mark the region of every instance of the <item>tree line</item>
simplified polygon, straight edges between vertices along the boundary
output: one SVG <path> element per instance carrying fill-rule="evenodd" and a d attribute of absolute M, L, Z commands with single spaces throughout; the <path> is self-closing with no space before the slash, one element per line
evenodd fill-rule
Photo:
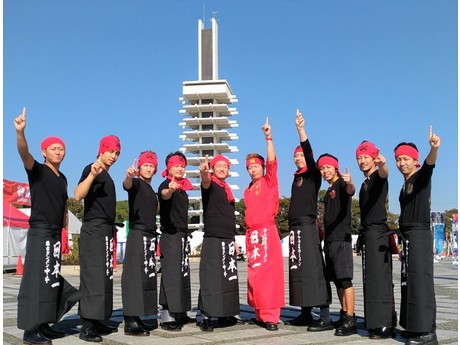
<path fill-rule="evenodd" d="M 285 197 L 281 197 L 279 203 L 279 209 L 276 219 L 276 223 L 281 239 L 289 234 L 288 216 L 290 198 Z M 239 227 L 237 230 L 237 235 L 244 235 L 246 230 L 244 218 L 245 214 L 245 209 L 244 200 L 242 199 L 235 204 L 235 208 L 237 212 L 236 218 L 236 222 Z M 360 226 L 360 215 L 359 200 L 352 197 L 352 216 L 351 225 L 353 234 L 358 234 Z M 116 208 L 116 223 L 122 223 L 129 218 L 129 209 L 128 200 L 117 201 Z M 68 203 L 69 210 L 80 220 L 83 218 L 84 204 L 77 202 L 74 198 L 69 198 Z M 327 190 L 320 190 L 318 198 L 318 219 L 320 226 L 324 229 L 323 225 L 324 207 L 322 201 Z M 389 211 L 387 206 L 388 218 L 387 222 L 390 229 L 394 230 L 398 229 L 398 221 L 399 215 Z M 458 213 L 457 209 L 446 210 L 445 225 L 446 232 L 450 232 L 452 227 L 451 221 L 453 214 Z M 198 219 L 191 217 L 190 223 L 197 223 Z"/>

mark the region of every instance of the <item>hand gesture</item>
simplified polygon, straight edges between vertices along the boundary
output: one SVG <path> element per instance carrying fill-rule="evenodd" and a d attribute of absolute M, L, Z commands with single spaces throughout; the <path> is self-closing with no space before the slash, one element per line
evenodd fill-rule
<path fill-rule="evenodd" d="M 374 160 L 375 165 L 378 165 L 376 166 L 381 167 L 385 165 L 386 163 L 386 159 L 382 154 L 381 156 L 380 151 L 377 152 L 377 156 Z"/>
<path fill-rule="evenodd" d="M 432 125 L 430 125 L 429 128 L 429 143 L 431 147 L 432 148 L 436 149 L 440 147 L 441 142 L 440 137 L 433 133 L 432 129 Z"/>
<path fill-rule="evenodd" d="M 17 116 L 14 121 L 14 125 L 16 130 L 19 131 L 24 131 L 24 130 L 26 126 L 26 109 L 27 108 L 23 107 L 22 114 Z"/>
<path fill-rule="evenodd" d="M 201 173 L 207 173 L 209 172 L 208 155 L 205 155 L 205 160 L 204 162 L 200 164 L 199 169 Z"/>
<path fill-rule="evenodd" d="M 178 183 L 176 182 L 174 176 L 168 186 L 171 193 L 172 193 L 178 189 Z"/>
<path fill-rule="evenodd" d="M 305 121 L 302 115 L 302 114 L 298 108 L 297 110 L 295 123 L 296 123 L 297 130 L 298 129 L 304 128 L 305 124 Z"/>
<path fill-rule="evenodd" d="M 91 171 L 90 173 L 95 177 L 101 173 L 104 169 L 104 166 L 102 162 L 98 158 L 91 166 Z"/>
<path fill-rule="evenodd" d="M 267 115 L 266 120 L 265 124 L 262 126 L 262 130 L 264 134 L 266 137 L 270 137 L 271 135 L 271 126 L 269 124 L 268 120 L 268 116 Z"/>
<path fill-rule="evenodd" d="M 342 174 L 342 177 L 344 181 L 348 184 L 352 184 L 351 174 L 350 173 L 347 167 L 344 169 L 346 169 L 346 173 Z"/>
<path fill-rule="evenodd" d="M 127 169 L 126 173 L 126 177 L 131 179 L 135 177 L 137 175 L 136 166 L 136 159 L 134 159 L 134 161 L 132 165 Z"/>

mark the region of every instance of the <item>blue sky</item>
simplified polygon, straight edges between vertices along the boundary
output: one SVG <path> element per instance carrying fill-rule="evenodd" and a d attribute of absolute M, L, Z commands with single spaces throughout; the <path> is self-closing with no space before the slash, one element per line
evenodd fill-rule
<path fill-rule="evenodd" d="M 430 123 L 442 141 L 432 185 L 432 210 L 440 211 L 458 207 L 458 17 L 457 0 L 332 1 L 328 0 L 215 1 L 83 0 L 3 0 L 3 133 L 3 174 L 6 179 L 26 182 L 27 178 L 16 150 L 13 119 L 27 106 L 26 134 L 32 155 L 40 160 L 39 144 L 47 135 L 58 135 L 66 142 L 67 154 L 61 169 L 67 177 L 71 197 L 84 167 L 95 159 L 100 138 L 109 134 L 119 135 L 122 146 L 121 156 L 110 172 L 117 186 L 117 200 L 127 200 L 127 195 L 121 187 L 126 170 L 142 150 L 151 149 L 158 153 L 161 172 L 167 154 L 182 147 L 180 120 L 182 81 L 198 79 L 197 36 L 198 20 L 204 18 L 208 29 L 213 10 L 219 24 L 219 78 L 227 80 L 239 101 L 235 105 L 239 113 L 234 119 L 239 123 L 238 140 L 229 144 L 238 146 L 240 152 L 228 155 L 241 163 L 231 167 L 241 175 L 228 181 L 241 187 L 235 193 L 239 199 L 250 180 L 244 167 L 244 156 L 250 152 L 265 153 L 265 142 L 260 128 L 269 115 L 279 163 L 280 195 L 288 197 L 295 168 L 292 157 L 298 138 L 294 123 L 296 108 L 300 108 L 306 120 L 306 128 L 316 156 L 328 152 L 338 157 L 342 171 L 347 166 L 358 189 L 364 179 L 353 156 L 357 145 L 364 139 L 373 141 L 387 158 L 390 169 L 390 211 L 399 213 L 398 195 L 403 180 L 394 163 L 393 149 L 400 141 L 414 141 L 418 146 L 422 160 L 429 152 L 428 133 Z M 156 189 L 163 179 L 157 173 L 152 182 Z"/>

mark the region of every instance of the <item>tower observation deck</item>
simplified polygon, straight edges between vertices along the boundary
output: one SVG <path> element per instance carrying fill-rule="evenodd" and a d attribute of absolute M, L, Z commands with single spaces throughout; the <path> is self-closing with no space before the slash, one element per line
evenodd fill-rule
<path fill-rule="evenodd" d="M 216 18 L 211 19 L 212 29 L 205 29 L 202 19 L 198 21 L 198 81 L 183 81 L 183 95 L 179 99 L 182 103 L 182 109 L 178 112 L 183 116 L 183 120 L 179 124 L 184 130 L 179 137 L 185 142 L 180 149 L 187 158 L 187 166 L 186 175 L 191 181 L 194 186 L 193 190 L 189 192 L 190 212 L 189 230 L 203 229 L 203 206 L 201 198 L 199 166 L 207 154 L 210 161 L 216 154 L 222 154 L 229 158 L 232 166 L 238 164 L 237 159 L 230 157 L 233 153 L 238 152 L 238 147 L 229 145 L 230 142 L 238 139 L 237 133 L 230 131 L 238 127 L 237 122 L 231 118 L 239 113 L 232 105 L 238 101 L 227 81 L 218 79 L 218 28 Z M 232 168 L 227 181 L 232 189 L 240 189 L 237 185 L 231 184 L 231 177 L 237 177 L 238 174 Z"/>

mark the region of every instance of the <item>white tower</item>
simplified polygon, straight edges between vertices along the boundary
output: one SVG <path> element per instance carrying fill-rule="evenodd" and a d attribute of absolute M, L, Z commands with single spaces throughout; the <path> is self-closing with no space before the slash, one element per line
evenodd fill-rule
<path fill-rule="evenodd" d="M 179 112 L 183 117 L 183 121 L 178 124 L 183 128 L 183 134 L 179 137 L 186 142 L 179 150 L 186 155 L 188 164 L 186 174 L 194 185 L 194 190 L 189 193 L 190 208 L 189 213 L 190 220 L 188 229 L 193 230 L 203 228 L 203 208 L 200 190 L 199 164 L 204 161 L 205 155 L 209 156 L 209 161 L 216 155 L 221 153 L 230 159 L 232 167 L 238 163 L 230 154 L 238 151 L 237 146 L 231 146 L 226 142 L 238 139 L 237 134 L 227 131 L 238 126 L 236 120 L 230 120 L 232 116 L 239 114 L 231 105 L 238 101 L 232 91 L 227 81 L 218 79 L 218 30 L 216 18 L 211 18 L 212 29 L 205 29 L 202 19 L 198 21 L 198 81 L 183 81 L 183 96 L 178 99 L 182 101 L 183 108 Z M 238 185 L 232 185 L 230 178 L 239 176 L 232 168 L 228 182 L 232 189 L 238 189 Z"/>

